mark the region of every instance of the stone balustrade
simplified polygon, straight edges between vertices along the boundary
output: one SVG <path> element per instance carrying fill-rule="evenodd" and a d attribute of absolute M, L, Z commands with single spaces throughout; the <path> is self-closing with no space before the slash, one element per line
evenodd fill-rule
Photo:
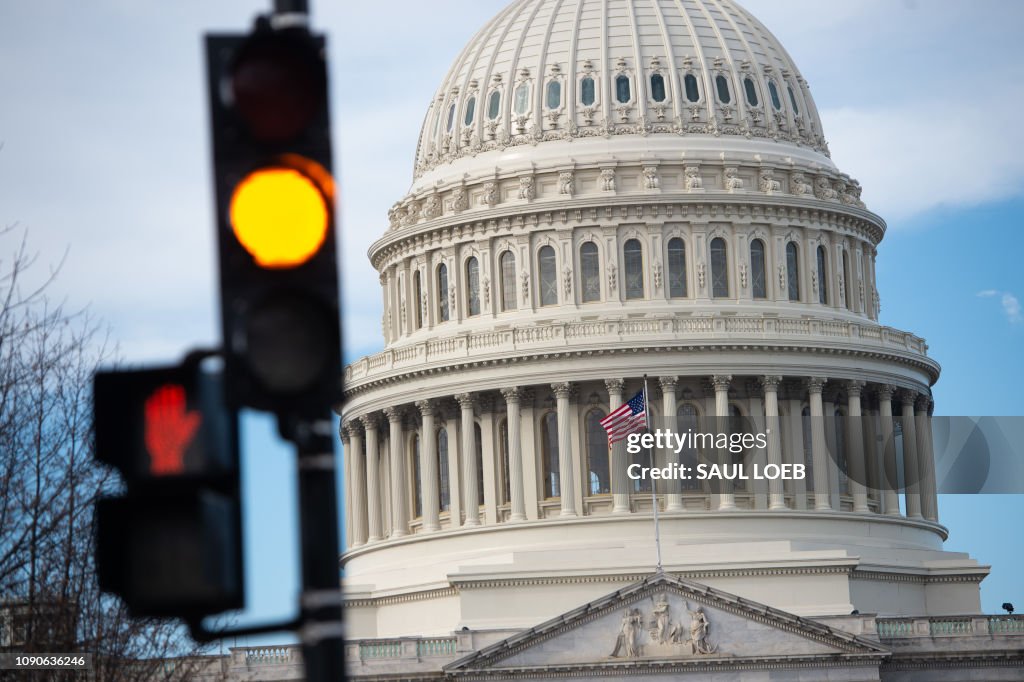
<path fill-rule="evenodd" d="M 883 640 L 910 638 L 935 637 L 1019 636 L 1024 637 L 1024 616 L 966 615 L 968 616 L 952 616 L 909 618 L 878 618 L 877 623 L 878 636 Z"/>

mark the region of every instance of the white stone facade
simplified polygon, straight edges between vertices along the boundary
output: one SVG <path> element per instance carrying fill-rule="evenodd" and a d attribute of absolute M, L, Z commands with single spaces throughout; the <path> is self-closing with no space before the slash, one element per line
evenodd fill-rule
<path fill-rule="evenodd" d="M 351 672 L 359 679 L 601 678 L 839 680 L 1021 679 L 1021 620 L 980 616 L 979 584 L 988 571 L 966 555 L 943 550 L 928 423 L 939 367 L 919 336 L 880 325 L 875 261 L 886 223 L 864 207 L 859 184 L 832 163 L 809 87 L 776 38 L 732 0 L 641 2 L 630 0 L 516 0 L 484 27 L 458 57 L 431 102 L 416 153 L 413 186 L 389 211 L 389 226 L 369 252 L 382 286 L 384 351 L 346 367 L 342 433 L 345 449 L 347 547 L 343 560 Z M 777 423 L 761 462 L 803 464 L 813 473 L 804 481 L 754 482 L 720 490 L 672 485 L 658 491 L 664 573 L 655 574 L 651 494 L 625 477 L 626 448 L 601 449 L 593 423 L 638 392 L 647 376 L 651 412 L 667 420 L 739 414 L 760 429 Z M 884 443 L 898 430 L 905 492 L 886 487 Z M 698 605 L 711 625 L 707 648 L 693 644 Z M 841 430 L 824 417 L 855 417 L 856 428 Z M 246 673 L 259 680 L 259 661 Z"/>

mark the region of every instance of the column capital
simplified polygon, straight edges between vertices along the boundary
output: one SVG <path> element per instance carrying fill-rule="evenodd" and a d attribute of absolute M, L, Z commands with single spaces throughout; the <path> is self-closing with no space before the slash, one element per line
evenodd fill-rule
<path fill-rule="evenodd" d="M 508 404 L 519 404 L 523 393 L 519 387 L 509 387 L 500 389 L 501 394 Z"/>
<path fill-rule="evenodd" d="M 916 390 L 903 388 L 898 391 L 898 395 L 902 403 L 908 403 L 912 405 L 917 401 L 919 394 Z"/>
<path fill-rule="evenodd" d="M 349 425 L 345 423 L 342 423 L 339 429 L 339 433 L 342 443 L 347 447 L 350 442 L 350 435 L 351 431 Z"/>
<path fill-rule="evenodd" d="M 620 378 L 614 378 L 610 379 L 606 379 L 604 382 L 606 388 L 609 393 L 617 393 L 621 394 L 624 388 L 624 380 Z"/>
<path fill-rule="evenodd" d="M 370 413 L 359 418 L 363 425 L 366 431 L 376 431 L 380 424 L 381 418 L 379 413 Z"/>
<path fill-rule="evenodd" d="M 932 402 L 930 395 L 926 393 L 920 393 L 915 403 L 915 410 L 925 412 L 927 415 L 930 405 Z"/>
<path fill-rule="evenodd" d="M 390 406 L 383 409 L 384 414 L 390 423 L 401 423 L 404 417 L 405 412 L 403 408 L 396 406 Z"/>
<path fill-rule="evenodd" d="M 714 375 L 711 380 L 711 382 L 716 392 L 721 391 L 728 391 L 729 388 L 732 381 L 732 375 Z"/>
<path fill-rule="evenodd" d="M 557 398 L 571 398 L 573 391 L 573 384 L 570 382 L 562 382 L 558 383 L 552 383 L 551 388 Z"/>
<path fill-rule="evenodd" d="M 804 381 L 805 388 L 812 394 L 821 394 L 828 381 L 828 379 L 824 377 L 809 377 Z"/>
<path fill-rule="evenodd" d="M 454 396 L 461 409 L 474 409 L 476 405 L 476 397 L 471 393 L 461 393 Z"/>
<path fill-rule="evenodd" d="M 432 398 L 415 402 L 415 406 L 420 412 L 421 416 L 425 417 L 435 415 L 436 403 Z"/>
<path fill-rule="evenodd" d="M 777 375 L 768 375 L 758 378 L 762 389 L 766 392 L 777 392 L 783 380 L 781 376 Z"/>
<path fill-rule="evenodd" d="M 660 386 L 663 392 L 675 392 L 678 381 L 678 376 L 661 376 L 658 380 Z"/>
<path fill-rule="evenodd" d="M 860 397 L 867 382 L 856 380 L 848 380 L 844 384 L 848 397 Z"/>
<path fill-rule="evenodd" d="M 877 387 L 876 391 L 877 395 L 880 400 L 891 400 L 897 390 L 896 386 L 889 384 L 882 384 Z"/>

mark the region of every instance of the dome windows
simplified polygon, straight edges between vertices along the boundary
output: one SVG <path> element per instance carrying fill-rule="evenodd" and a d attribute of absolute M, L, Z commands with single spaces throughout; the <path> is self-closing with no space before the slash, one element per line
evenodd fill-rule
<path fill-rule="evenodd" d="M 715 78 L 716 89 L 719 101 L 723 104 L 727 104 L 731 103 L 731 93 L 728 79 L 726 76 L 719 74 Z"/>
<path fill-rule="evenodd" d="M 767 299 L 766 259 L 765 254 L 765 243 L 760 239 L 753 239 L 750 244 L 750 259 L 752 295 L 754 299 Z"/>
<path fill-rule="evenodd" d="M 561 106 L 562 94 L 561 83 L 555 79 L 548 82 L 546 90 L 546 105 L 549 110 L 559 109 Z"/>
<path fill-rule="evenodd" d="M 556 255 L 553 247 L 545 245 L 538 251 L 538 260 L 540 279 L 540 306 L 558 305 L 558 288 Z"/>
<path fill-rule="evenodd" d="M 601 301 L 601 289 L 599 255 L 598 246 L 593 242 L 587 242 L 580 246 L 580 267 L 582 275 L 581 291 L 583 303 Z"/>
<path fill-rule="evenodd" d="M 449 321 L 450 317 L 448 298 L 449 287 L 447 266 L 443 263 L 438 266 L 437 273 L 438 295 L 438 308 L 439 320 L 443 322 Z"/>
<path fill-rule="evenodd" d="M 782 111 L 782 103 L 779 95 L 778 88 L 774 80 L 768 80 L 768 88 L 770 97 L 772 104 L 776 111 Z"/>
<path fill-rule="evenodd" d="M 829 301 L 828 294 L 828 279 L 827 258 L 826 251 L 824 246 L 819 245 L 816 252 L 817 258 L 817 267 L 818 287 L 819 303 L 823 305 L 828 305 Z"/>
<path fill-rule="evenodd" d="M 447 119 L 446 129 L 449 133 L 452 131 L 454 124 L 456 109 L 456 104 L 452 103 L 449 108 Z"/>
<path fill-rule="evenodd" d="M 744 78 L 744 89 L 747 103 L 753 107 L 759 107 L 759 100 L 755 84 L 751 78 L 749 77 Z"/>
<path fill-rule="evenodd" d="M 685 298 L 687 294 L 686 257 L 685 243 L 682 238 L 676 237 L 668 241 L 668 273 L 669 297 L 674 298 Z"/>
<path fill-rule="evenodd" d="M 502 311 L 513 311 L 517 309 L 517 305 L 515 293 L 515 256 L 512 251 L 504 251 L 499 258 L 499 266 L 501 277 L 501 297 Z"/>
<path fill-rule="evenodd" d="M 659 73 L 653 73 L 650 78 L 651 96 L 654 101 L 659 103 L 665 101 L 667 97 L 664 77 Z"/>
<path fill-rule="evenodd" d="M 712 294 L 713 298 L 729 298 L 729 293 L 728 271 L 727 256 L 727 248 L 724 238 L 718 237 L 711 241 L 710 247 L 711 263 L 711 276 Z"/>
<path fill-rule="evenodd" d="M 596 100 L 595 85 L 595 80 L 591 77 L 588 76 L 583 78 L 580 82 L 581 103 L 585 106 L 593 106 Z"/>
<path fill-rule="evenodd" d="M 690 73 L 684 77 L 684 85 L 687 101 L 692 103 L 696 103 L 700 101 L 700 92 L 697 79 L 694 74 Z"/>
<path fill-rule="evenodd" d="M 500 113 L 501 93 L 499 90 L 495 90 L 490 94 L 488 102 L 487 119 L 492 120 L 497 119 Z"/>
<path fill-rule="evenodd" d="M 795 94 L 791 86 L 787 86 L 788 91 L 791 103 L 794 111 L 794 115 L 799 116 L 800 114 L 800 110 L 796 99 Z"/>
<path fill-rule="evenodd" d="M 481 310 L 480 301 L 480 287 L 479 262 L 476 257 L 470 257 L 466 263 L 466 279 L 467 283 L 466 292 L 467 316 L 472 317 L 480 314 Z"/>
<path fill-rule="evenodd" d="M 624 74 L 620 74 L 615 79 L 615 84 L 616 100 L 622 104 L 626 104 L 630 102 L 632 98 L 630 77 Z"/>
<path fill-rule="evenodd" d="M 638 239 L 629 239 L 623 247 L 625 279 L 625 291 L 627 300 L 641 299 L 645 297 L 644 286 L 643 257 L 642 247 Z"/>
<path fill-rule="evenodd" d="M 525 115 L 529 109 L 530 89 L 528 83 L 521 83 L 516 89 L 514 95 L 514 112 L 518 115 Z"/>
<path fill-rule="evenodd" d="M 787 286 L 788 300 L 796 302 L 800 300 L 799 273 L 799 254 L 796 242 L 789 242 L 786 247 L 787 279 Z"/>
<path fill-rule="evenodd" d="M 464 125 L 468 126 L 472 125 L 475 115 L 476 97 L 471 97 L 467 103 L 464 116 Z"/>

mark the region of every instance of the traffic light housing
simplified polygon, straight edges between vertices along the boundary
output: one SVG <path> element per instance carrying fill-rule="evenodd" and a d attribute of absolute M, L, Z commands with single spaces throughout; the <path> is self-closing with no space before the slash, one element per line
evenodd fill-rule
<path fill-rule="evenodd" d="M 99 499 L 95 517 L 97 572 L 101 589 L 119 595 L 133 616 L 180 617 L 190 621 L 244 606 L 241 515 L 236 414 L 225 408 L 222 376 L 203 370 L 199 360 L 191 359 L 178 366 L 135 371 L 98 372 L 94 379 L 94 428 L 96 460 L 118 469 L 124 482 L 124 494 Z"/>
<path fill-rule="evenodd" d="M 291 417 L 321 416 L 341 398 L 341 364 L 336 233 L 324 39 L 301 27 L 276 29 L 263 19 L 249 35 L 207 35 L 208 80 L 211 117 L 223 332 L 229 405 L 249 407 Z"/>

